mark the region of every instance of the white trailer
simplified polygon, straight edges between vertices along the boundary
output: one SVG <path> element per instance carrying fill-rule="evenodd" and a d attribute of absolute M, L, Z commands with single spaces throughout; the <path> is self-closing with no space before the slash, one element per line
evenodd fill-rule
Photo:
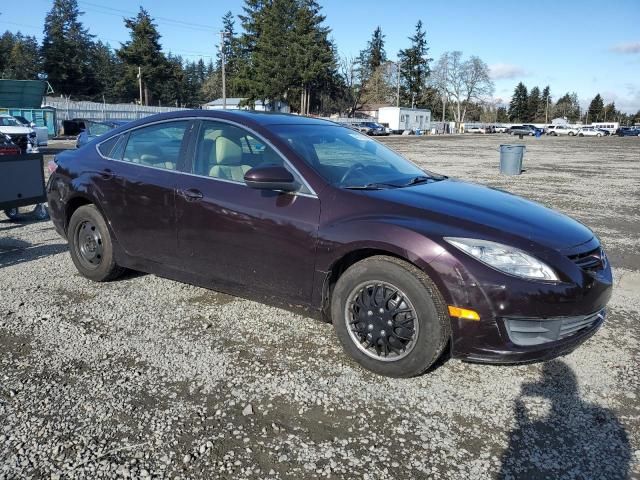
<path fill-rule="evenodd" d="M 400 132 L 406 130 L 417 130 L 426 131 L 430 130 L 431 118 L 431 111 L 427 109 L 416 109 L 401 107 L 382 107 L 378 109 L 378 122 L 390 128 L 394 131 Z"/>

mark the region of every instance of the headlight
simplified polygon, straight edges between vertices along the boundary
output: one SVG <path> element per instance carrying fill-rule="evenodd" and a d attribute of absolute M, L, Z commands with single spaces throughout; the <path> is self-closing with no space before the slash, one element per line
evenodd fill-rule
<path fill-rule="evenodd" d="M 559 279 L 556 274 L 549 266 L 537 259 L 516 248 L 490 241 L 466 238 L 458 238 L 446 237 L 444 240 L 459 249 L 480 261 L 496 269 L 511 275 L 523 278 L 530 279 L 548 281 L 558 281 Z"/>

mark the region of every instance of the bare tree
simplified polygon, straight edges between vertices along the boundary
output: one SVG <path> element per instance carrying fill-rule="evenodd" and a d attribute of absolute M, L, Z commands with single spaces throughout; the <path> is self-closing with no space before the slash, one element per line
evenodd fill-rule
<path fill-rule="evenodd" d="M 357 57 L 349 56 L 351 57 L 342 57 L 340 61 L 340 72 L 345 84 L 349 99 L 349 109 L 348 116 L 352 117 L 361 103 L 361 97 L 363 92 L 362 83 L 362 72 L 360 62 Z"/>
<path fill-rule="evenodd" d="M 454 119 L 458 128 L 464 122 L 468 105 L 473 102 L 482 102 L 489 96 L 493 95 L 494 85 L 489 74 L 489 69 L 486 63 L 476 56 L 472 56 L 467 60 L 463 60 L 461 51 L 446 52 L 441 56 L 433 70 L 433 77 L 434 87 L 438 89 L 443 97 L 443 111 L 445 101 L 450 104 Z"/>

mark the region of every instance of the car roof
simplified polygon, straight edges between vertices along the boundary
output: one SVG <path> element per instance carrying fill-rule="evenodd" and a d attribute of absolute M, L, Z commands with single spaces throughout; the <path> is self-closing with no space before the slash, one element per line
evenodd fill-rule
<path fill-rule="evenodd" d="M 272 112 L 261 112 L 242 110 L 219 110 L 191 109 L 158 114 L 133 122 L 131 126 L 144 124 L 152 121 L 156 121 L 196 117 L 228 120 L 251 126 L 290 125 L 320 125 L 335 126 L 335 122 L 297 115 Z"/>

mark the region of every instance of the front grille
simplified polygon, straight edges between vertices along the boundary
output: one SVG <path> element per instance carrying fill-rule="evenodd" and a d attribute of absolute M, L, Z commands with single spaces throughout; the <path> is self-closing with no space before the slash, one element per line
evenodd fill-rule
<path fill-rule="evenodd" d="M 540 320 L 542 319 L 504 319 L 506 329 L 510 339 L 515 344 L 521 346 L 533 346 L 560 340 L 565 339 L 582 331 L 591 327 L 604 320 L 605 315 L 605 311 L 604 310 L 585 316 L 562 317 Z"/>
<path fill-rule="evenodd" d="M 580 268 L 585 271 L 595 271 L 603 269 L 606 265 L 606 257 L 603 248 L 599 247 L 595 249 L 587 252 L 574 255 L 567 257 L 572 261 Z"/>

